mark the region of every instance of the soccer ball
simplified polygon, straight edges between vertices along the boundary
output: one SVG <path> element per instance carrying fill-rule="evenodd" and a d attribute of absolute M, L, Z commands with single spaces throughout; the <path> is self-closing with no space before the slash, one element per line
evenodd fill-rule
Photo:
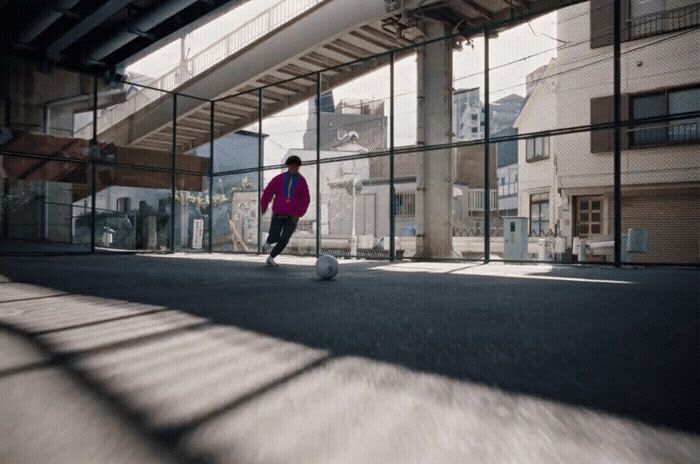
<path fill-rule="evenodd" d="M 315 269 L 318 276 L 323 280 L 331 280 L 337 275 L 338 271 L 338 263 L 335 257 L 328 255 L 322 255 L 317 261 L 315 265 Z"/>

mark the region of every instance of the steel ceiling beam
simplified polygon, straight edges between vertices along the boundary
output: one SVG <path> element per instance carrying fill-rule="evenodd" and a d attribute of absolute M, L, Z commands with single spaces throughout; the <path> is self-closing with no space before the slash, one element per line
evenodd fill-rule
<path fill-rule="evenodd" d="M 78 4 L 80 0 L 60 0 L 54 5 L 48 8 L 44 11 L 34 20 L 23 29 L 18 35 L 17 40 L 20 45 L 27 46 L 46 30 L 54 23 L 62 17 Z"/>
<path fill-rule="evenodd" d="M 85 64 L 92 64 L 99 63 L 111 54 L 128 44 L 140 36 L 137 32 L 147 32 L 200 0 L 169 0 L 162 3 L 156 8 L 136 18 L 117 32 L 112 37 L 91 50 L 85 60 Z"/>
<path fill-rule="evenodd" d="M 48 46 L 46 51 L 47 57 L 55 61 L 60 61 L 61 52 L 76 42 L 81 38 L 94 29 L 105 23 L 109 18 L 117 13 L 131 4 L 135 0 L 115 0 L 107 2 L 63 35 Z"/>

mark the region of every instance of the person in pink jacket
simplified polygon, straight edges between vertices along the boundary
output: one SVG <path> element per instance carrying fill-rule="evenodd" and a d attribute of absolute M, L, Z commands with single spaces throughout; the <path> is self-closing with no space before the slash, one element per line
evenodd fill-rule
<path fill-rule="evenodd" d="M 266 242 L 263 247 L 263 253 L 271 253 L 266 261 L 268 265 L 276 265 L 274 258 L 282 252 L 288 243 L 297 226 L 298 220 L 306 214 L 310 201 L 310 197 L 308 185 L 305 178 L 298 172 L 302 163 L 300 157 L 292 155 L 287 159 L 286 164 L 288 171 L 274 177 L 264 190 L 261 200 L 261 210 L 264 215 L 274 196 L 274 201 L 272 205 L 272 217 L 269 234 Z"/>

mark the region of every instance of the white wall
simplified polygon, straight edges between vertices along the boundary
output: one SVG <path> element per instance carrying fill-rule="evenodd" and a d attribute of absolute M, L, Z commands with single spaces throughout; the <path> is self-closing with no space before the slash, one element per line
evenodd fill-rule
<path fill-rule="evenodd" d="M 560 46 L 556 57 L 546 71 L 544 79 L 536 87 L 515 124 L 521 135 L 529 132 L 587 125 L 591 123 L 590 114 L 590 103 L 593 98 L 613 95 L 613 71 L 612 46 L 590 48 L 589 3 L 583 3 L 558 11 L 557 37 L 566 43 Z M 591 154 L 590 134 L 586 132 L 550 137 L 550 156 L 548 160 L 526 163 L 526 140 L 519 141 L 519 215 L 529 216 L 530 194 L 548 192 L 550 199 L 550 228 L 559 221 L 571 223 L 570 211 L 560 211 L 572 195 L 605 195 L 604 210 L 610 212 L 613 183 L 613 162 L 612 153 Z M 621 78 L 622 92 L 629 94 L 696 83 L 700 82 L 700 54 L 698 50 L 700 31 L 697 30 L 672 39 L 673 33 L 622 43 Z M 622 175 L 623 189 L 645 184 L 666 184 L 670 187 L 682 182 L 700 182 L 700 154 L 698 145 L 683 146 L 624 150 L 622 161 Z M 603 224 L 603 234 L 609 231 L 611 224 Z M 606 220 L 610 214 L 602 214 Z"/>
<path fill-rule="evenodd" d="M 559 11 L 558 37 L 576 45 L 564 47 L 559 51 L 557 59 L 561 74 L 556 79 L 557 121 L 556 128 L 590 124 L 590 100 L 595 97 L 613 95 L 613 73 L 612 46 L 591 49 L 588 40 L 590 34 L 589 3 L 584 3 Z M 696 30 L 679 37 L 668 39 L 678 32 L 622 43 L 621 92 L 630 94 L 671 87 L 700 83 L 700 54 L 698 50 L 700 31 Z M 700 158 L 697 145 L 626 150 L 622 159 L 623 185 L 669 183 L 700 181 Z M 563 187 L 612 186 L 612 154 L 591 154 L 589 133 L 562 137 L 559 168 Z"/>

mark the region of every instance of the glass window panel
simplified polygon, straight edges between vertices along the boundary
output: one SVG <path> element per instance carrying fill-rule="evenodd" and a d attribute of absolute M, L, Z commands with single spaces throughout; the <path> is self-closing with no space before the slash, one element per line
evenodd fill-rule
<path fill-rule="evenodd" d="M 601 60 L 601 48 L 592 47 L 592 41 L 611 35 L 611 30 L 605 27 L 590 28 L 591 2 L 579 2 L 498 32 L 497 37 L 489 38 L 490 129 L 494 135 L 504 130 L 517 129 L 519 134 L 525 134 L 560 128 L 581 126 L 591 124 L 591 100 L 593 96 L 613 95 L 613 75 L 609 60 Z M 581 108 L 587 111 L 551 111 L 553 105 L 559 108 Z M 600 4 L 594 3 L 593 8 L 600 8 Z M 591 38 L 591 31 L 597 36 Z"/>
<path fill-rule="evenodd" d="M 666 0 L 631 0 L 631 13 L 632 17 L 636 18 L 647 15 L 662 12 L 665 10 Z"/>
<path fill-rule="evenodd" d="M 394 71 L 395 72 L 394 95 L 395 123 L 395 146 L 411 146 L 416 144 L 417 138 L 417 72 L 416 55 L 414 51 L 407 55 L 396 59 Z"/>
<path fill-rule="evenodd" d="M 259 163 L 258 148 L 258 141 L 259 125 L 257 119 L 257 91 L 215 102 L 215 108 L 214 173 L 257 168 Z M 208 147 L 202 147 L 204 151 Z"/>
<path fill-rule="evenodd" d="M 170 245 L 172 220 L 171 201 L 172 176 L 170 172 L 106 166 L 97 166 L 95 243 L 98 248 L 128 250 L 168 250 Z M 131 197 L 131 210 L 121 213 L 117 208 L 117 198 Z M 87 201 L 91 201 L 88 195 Z"/>
<path fill-rule="evenodd" d="M 176 145 L 177 149 L 176 164 L 176 169 L 180 170 L 205 174 L 209 172 L 210 144 L 211 104 L 209 102 L 181 95 L 177 95 L 177 110 Z M 215 128 L 223 129 L 225 122 L 220 113 L 214 120 Z"/>
<path fill-rule="evenodd" d="M 483 114 L 484 100 L 484 60 L 483 56 L 484 44 L 482 37 L 472 38 L 472 43 L 465 43 L 461 49 L 453 51 L 453 86 L 455 90 L 453 96 L 453 119 L 454 135 L 453 140 L 459 141 L 480 139 L 484 137 L 484 118 Z"/>
<path fill-rule="evenodd" d="M 172 153 L 173 132 L 172 128 L 174 99 L 172 94 L 157 90 L 142 88 L 135 84 L 124 102 L 100 109 L 97 113 L 97 137 L 100 144 L 100 157 L 102 161 L 111 161 L 132 166 L 171 169 L 173 164 Z M 178 137 L 179 149 L 184 149 L 185 141 L 191 141 L 190 137 L 197 137 L 201 134 L 207 139 L 209 126 L 208 121 L 202 124 L 195 122 L 191 125 L 183 122 L 177 133 Z M 188 106 L 199 102 L 185 97 L 178 97 L 178 116 L 181 116 Z M 82 134 L 93 130 L 91 123 L 81 129 Z M 188 168 L 200 165 L 195 159 L 195 166 L 187 164 Z"/>
<path fill-rule="evenodd" d="M 257 245 L 258 199 L 257 186 L 258 172 L 251 173 L 216 176 L 213 183 L 212 238 L 212 247 L 215 252 L 257 252 Z M 269 227 L 269 213 L 264 219 L 264 225 Z"/>
<path fill-rule="evenodd" d="M 289 156 L 295 155 L 300 157 L 304 162 L 316 159 L 317 118 L 316 111 L 316 76 L 300 79 L 263 89 L 264 108 L 264 117 L 262 127 L 264 142 L 264 166 L 272 166 L 284 163 Z M 324 94 L 321 98 L 321 106 L 326 109 L 333 104 L 332 99 L 334 95 Z M 322 123 L 329 113 L 322 112 Z M 310 98 L 302 98 L 307 95 L 314 95 Z M 323 141 L 320 149 L 324 150 Z"/>
<path fill-rule="evenodd" d="M 665 94 L 653 94 L 655 95 L 638 96 L 633 98 L 632 104 L 633 106 L 633 117 L 638 119 L 661 116 L 665 115 L 666 98 Z"/>
<path fill-rule="evenodd" d="M 390 212 L 390 197 L 388 180 L 384 175 L 390 159 L 386 156 L 335 162 L 328 162 L 321 164 L 320 200 L 321 204 L 321 244 L 323 253 L 341 256 L 389 257 Z M 415 221 L 415 193 L 405 191 L 404 187 L 397 187 L 395 202 L 397 221 L 397 234 L 400 230 L 399 224 Z M 304 252 L 312 243 L 315 248 L 315 234 L 304 235 L 297 233 L 289 245 L 298 247 L 300 252 Z M 396 159 L 396 169 L 405 169 L 402 162 L 406 160 L 403 156 Z M 405 250 L 407 244 L 398 241 L 397 250 Z"/>
<path fill-rule="evenodd" d="M 690 112 L 700 111 L 700 88 L 691 89 L 669 92 L 669 114 L 674 114 Z"/>
<path fill-rule="evenodd" d="M 600 224 L 592 224 L 591 227 L 591 233 L 594 234 L 599 234 L 601 230 L 600 228 Z"/>
<path fill-rule="evenodd" d="M 178 174 L 176 182 L 175 225 L 175 248 L 182 250 L 202 251 L 208 249 L 209 231 L 208 227 L 209 221 L 209 182 L 207 176 Z"/>
<path fill-rule="evenodd" d="M 91 202 L 89 198 L 91 187 L 90 166 L 86 163 L 51 161 L 5 155 L 0 155 L 0 252 L 63 252 L 90 251 L 91 213 Z"/>

